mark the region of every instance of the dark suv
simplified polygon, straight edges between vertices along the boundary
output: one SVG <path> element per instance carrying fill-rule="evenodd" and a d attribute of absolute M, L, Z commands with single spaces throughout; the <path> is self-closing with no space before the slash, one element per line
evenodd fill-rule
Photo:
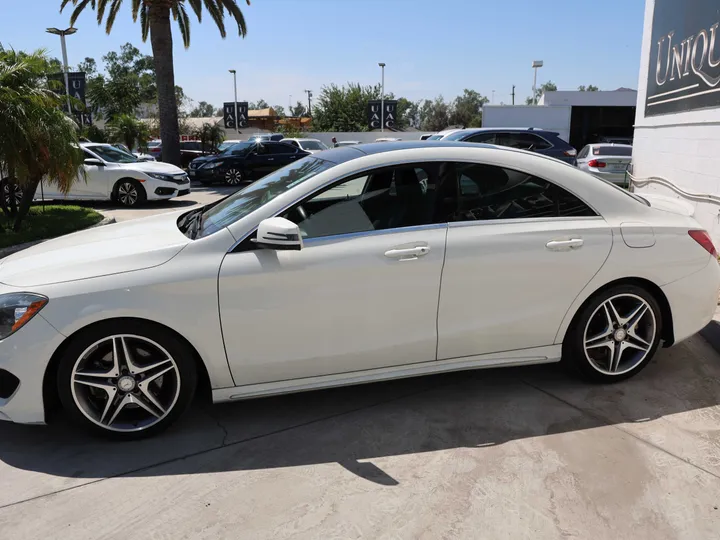
<path fill-rule="evenodd" d="M 221 154 L 197 158 L 190 162 L 188 170 L 189 177 L 193 180 L 197 180 L 204 184 L 220 182 L 233 186 L 252 181 L 311 154 L 289 144 L 278 142 L 267 142 L 257 143 L 248 141 L 238 143 L 226 149 Z"/>
<path fill-rule="evenodd" d="M 559 138 L 559 133 L 535 128 L 470 128 L 468 129 L 454 130 L 445 134 L 441 132 L 434 136 L 437 139 L 445 141 L 459 141 L 492 144 L 537 152 L 537 153 L 556 158 L 576 166 L 577 151 L 570 144 Z"/>

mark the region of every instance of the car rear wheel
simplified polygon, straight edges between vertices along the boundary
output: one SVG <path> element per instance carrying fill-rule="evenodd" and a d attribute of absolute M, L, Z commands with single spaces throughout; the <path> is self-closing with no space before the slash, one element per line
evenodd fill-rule
<path fill-rule="evenodd" d="M 240 185 L 244 180 L 243 174 L 241 170 L 232 168 L 225 171 L 225 182 L 227 185 L 234 186 Z"/>
<path fill-rule="evenodd" d="M 2 191 L 6 206 L 10 206 L 14 197 L 16 207 L 17 205 L 18 207 L 23 196 L 23 189 L 16 184 L 10 184 L 6 179 L 2 179 Z"/>
<path fill-rule="evenodd" d="M 133 207 L 141 204 L 146 201 L 147 197 L 144 187 L 137 181 L 132 179 L 125 179 L 118 182 L 115 191 L 115 199 L 124 206 Z"/>
<path fill-rule="evenodd" d="M 116 439 L 131 440 L 151 436 L 165 429 L 187 409 L 195 392 L 197 377 L 192 353 L 166 329 L 146 322 L 128 321 L 123 323 L 111 322 L 99 324 L 73 339 L 60 362 L 57 381 L 60 400 L 72 419 L 98 434 Z"/>
<path fill-rule="evenodd" d="M 662 322 L 661 310 L 655 298 L 643 288 L 635 285 L 620 285 L 601 292 L 591 299 L 578 314 L 569 331 L 563 347 L 563 363 L 571 366 L 587 379 L 597 382 L 616 382 L 633 376 L 646 367 L 656 352 L 661 338 Z"/>

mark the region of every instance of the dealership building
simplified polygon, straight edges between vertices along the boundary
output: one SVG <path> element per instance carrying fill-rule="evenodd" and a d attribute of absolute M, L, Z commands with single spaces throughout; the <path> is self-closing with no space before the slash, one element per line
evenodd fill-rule
<path fill-rule="evenodd" d="M 710 233 L 716 246 L 720 245 L 720 34 L 720 0 L 646 0 L 646 5 L 636 112 L 632 163 L 633 189 L 638 193 L 649 192 L 686 201 L 698 220 Z"/>

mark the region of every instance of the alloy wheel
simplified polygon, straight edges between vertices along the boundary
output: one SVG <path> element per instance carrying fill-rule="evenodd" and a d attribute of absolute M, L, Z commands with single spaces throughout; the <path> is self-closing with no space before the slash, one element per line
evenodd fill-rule
<path fill-rule="evenodd" d="M 3 186 L 3 194 L 6 206 L 11 206 L 12 197 L 14 196 L 16 206 L 18 206 L 23 196 L 23 191 L 20 187 L 15 184 L 10 184 L 4 181 Z"/>
<path fill-rule="evenodd" d="M 583 346 L 586 358 L 594 369 L 605 375 L 621 375 L 632 370 L 642 363 L 649 353 L 655 340 L 657 325 L 654 311 L 648 302 L 635 294 L 625 293 L 610 297 L 598 306 L 589 318 L 583 336 Z"/>
<path fill-rule="evenodd" d="M 116 432 L 135 432 L 145 430 L 161 421 L 170 413 L 177 402 L 181 386 L 180 374 L 176 361 L 161 345 L 146 337 L 128 334 L 120 334 L 107 337 L 94 343 L 83 352 L 73 366 L 71 377 L 71 392 L 73 400 L 82 414 L 99 427 Z"/>
<path fill-rule="evenodd" d="M 225 180 L 227 184 L 232 186 L 239 185 L 243 181 L 243 177 L 242 172 L 236 169 L 228 169 L 225 174 Z"/>
<path fill-rule="evenodd" d="M 118 199 L 123 205 L 128 206 L 133 206 L 138 201 L 139 195 L 137 188 L 133 183 L 129 182 L 123 182 L 118 188 Z"/>

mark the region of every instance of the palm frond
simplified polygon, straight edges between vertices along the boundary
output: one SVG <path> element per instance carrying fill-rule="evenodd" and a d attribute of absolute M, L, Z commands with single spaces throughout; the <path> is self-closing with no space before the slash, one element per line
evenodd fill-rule
<path fill-rule="evenodd" d="M 173 18 L 177 21 L 185 48 L 189 48 L 190 42 L 190 25 L 188 16 L 184 6 L 177 3 L 173 5 L 172 10 Z"/>
<path fill-rule="evenodd" d="M 131 5 L 133 21 L 136 22 L 138 17 L 138 15 L 142 5 L 142 1 L 140 0 L 132 0 L 132 7 Z"/>
<path fill-rule="evenodd" d="M 146 42 L 149 34 L 149 23 L 148 8 L 144 6 L 140 12 L 140 18 L 142 37 L 143 42 Z"/>
<path fill-rule="evenodd" d="M 226 38 L 226 31 L 224 23 L 223 14 L 221 10 L 218 6 L 218 0 L 204 0 L 204 4 L 206 8 L 209 12 L 219 31 L 222 38 Z"/>
<path fill-rule="evenodd" d="M 76 6 L 71 15 L 70 22 L 70 26 L 74 25 L 77 19 L 84 9 L 90 4 L 94 10 L 96 6 L 96 0 L 72 0 L 73 5 Z M 98 0 L 102 4 L 106 2 L 106 0 Z"/>
<path fill-rule="evenodd" d="M 113 0 L 108 17 L 106 23 L 106 33 L 110 35 L 115 18 L 123 0 Z M 108 0 L 106 0 L 100 0 L 104 2 Z"/>
<path fill-rule="evenodd" d="M 108 3 L 107 0 L 101 0 L 98 4 L 96 8 L 97 16 L 97 22 L 99 26 L 102 23 L 104 16 L 105 11 Z"/>
<path fill-rule="evenodd" d="M 221 4 L 224 4 L 237 23 L 238 29 L 238 36 L 245 37 L 247 33 L 247 29 L 244 17 L 242 13 L 235 0 L 220 0 Z M 249 0 L 246 0 L 248 5 L 250 5 Z"/>
<path fill-rule="evenodd" d="M 189 5 L 190 5 L 196 16 L 198 20 L 198 22 L 202 22 L 202 0 L 187 0 Z"/>

